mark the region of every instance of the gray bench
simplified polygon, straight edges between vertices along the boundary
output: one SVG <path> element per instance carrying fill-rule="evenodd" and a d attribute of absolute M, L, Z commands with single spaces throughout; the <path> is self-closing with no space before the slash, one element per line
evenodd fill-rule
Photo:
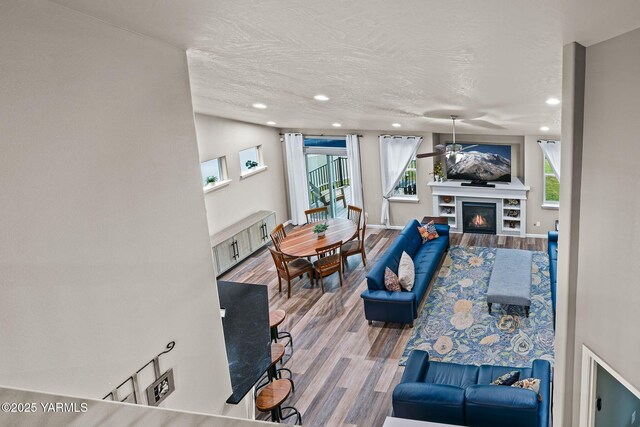
<path fill-rule="evenodd" d="M 509 249 L 498 249 L 496 254 L 487 292 L 487 301 L 489 314 L 491 312 L 491 307 L 493 303 L 524 306 L 526 317 L 529 317 L 529 309 L 531 304 L 531 300 L 530 296 L 531 292 L 532 260 L 533 253 L 529 251 Z"/>

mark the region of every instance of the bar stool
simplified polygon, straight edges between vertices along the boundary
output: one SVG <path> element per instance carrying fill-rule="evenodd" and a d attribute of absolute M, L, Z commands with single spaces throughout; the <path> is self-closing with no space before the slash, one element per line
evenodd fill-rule
<path fill-rule="evenodd" d="M 283 407 L 282 404 L 288 398 L 292 391 L 292 383 L 286 379 L 277 379 L 264 387 L 258 396 L 255 403 L 257 409 L 261 412 L 271 412 L 271 422 L 279 422 L 285 420 L 295 415 L 297 416 L 296 424 L 302 425 L 302 418 L 300 413 L 295 407 Z M 283 410 L 291 410 L 291 413 L 285 416 L 283 414 Z"/>
<path fill-rule="evenodd" d="M 286 318 L 286 313 L 283 309 L 278 309 L 269 313 L 269 318 L 271 337 L 272 342 L 278 342 L 279 339 L 288 338 L 288 341 L 285 346 L 289 345 L 291 347 L 291 351 L 293 354 L 293 341 L 290 332 L 283 331 L 279 332 L 278 327 Z"/>
<path fill-rule="evenodd" d="M 255 392 L 256 396 L 259 389 L 264 387 L 275 380 L 282 379 L 282 372 L 284 371 L 289 374 L 289 378 L 284 378 L 291 382 L 292 388 L 292 392 L 295 392 L 295 386 L 293 380 L 293 375 L 290 369 L 282 367 L 278 368 L 277 363 L 282 361 L 285 354 L 285 346 L 279 343 L 271 343 L 271 364 L 267 370 L 266 374 L 266 378 L 263 376 L 260 383 L 256 388 Z"/>

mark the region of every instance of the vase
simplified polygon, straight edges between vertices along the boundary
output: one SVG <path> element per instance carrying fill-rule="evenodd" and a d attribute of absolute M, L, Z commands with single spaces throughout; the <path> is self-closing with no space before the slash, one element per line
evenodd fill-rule
<path fill-rule="evenodd" d="M 319 238 L 323 238 L 325 237 L 325 233 L 327 232 L 319 232 L 318 234 L 317 232 L 317 237 Z"/>

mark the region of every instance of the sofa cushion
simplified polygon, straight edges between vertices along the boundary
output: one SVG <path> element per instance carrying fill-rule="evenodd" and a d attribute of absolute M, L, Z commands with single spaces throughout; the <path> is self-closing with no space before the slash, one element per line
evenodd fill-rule
<path fill-rule="evenodd" d="M 393 292 L 397 292 L 401 291 L 400 281 L 397 275 L 388 267 L 385 270 L 385 275 L 384 280 L 385 288 L 389 291 Z"/>
<path fill-rule="evenodd" d="M 418 229 L 421 226 L 417 220 L 411 220 L 405 227 L 401 232 L 400 235 L 405 237 L 407 239 L 406 242 L 405 251 L 413 258 L 418 251 L 422 245 L 422 238 Z"/>
<path fill-rule="evenodd" d="M 403 251 L 407 244 L 407 238 L 403 236 L 398 236 L 383 255 L 380 258 L 371 269 L 367 275 L 367 281 L 368 289 L 373 291 L 378 290 L 386 290 L 384 283 L 384 275 L 386 267 L 388 267 L 395 273 L 397 273 L 400 259 Z"/>
<path fill-rule="evenodd" d="M 401 287 L 407 291 L 411 291 L 414 285 L 415 277 L 415 270 L 414 263 L 411 257 L 405 252 L 403 252 L 400 262 L 398 272 L 398 276 Z"/>
<path fill-rule="evenodd" d="M 430 383 L 448 385 L 465 388 L 469 386 L 477 383 L 479 367 L 472 365 L 466 365 L 444 362 L 438 362 L 430 361 L 429 364 L 424 381 Z"/>
<path fill-rule="evenodd" d="M 414 419 L 418 420 L 459 425 L 464 425 L 465 420 L 464 413 L 465 389 L 454 386 L 416 382 L 414 383 L 401 383 L 393 390 L 393 415 L 397 417 Z"/>
<path fill-rule="evenodd" d="M 481 427 L 538 427 L 539 413 L 537 394 L 530 390 L 508 387 L 499 387 L 491 385 L 474 385 L 467 388 L 465 394 L 465 411 L 466 425 Z"/>

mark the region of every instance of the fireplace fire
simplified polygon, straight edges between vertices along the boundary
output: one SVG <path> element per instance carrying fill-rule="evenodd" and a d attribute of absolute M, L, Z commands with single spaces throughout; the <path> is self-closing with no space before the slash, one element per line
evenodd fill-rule
<path fill-rule="evenodd" d="M 478 214 L 476 214 L 473 218 L 471 222 L 476 227 L 484 227 L 487 225 L 487 221 L 486 220 L 482 215 Z"/>
<path fill-rule="evenodd" d="M 462 202 L 463 232 L 468 233 L 496 234 L 496 204 L 491 203 Z"/>

